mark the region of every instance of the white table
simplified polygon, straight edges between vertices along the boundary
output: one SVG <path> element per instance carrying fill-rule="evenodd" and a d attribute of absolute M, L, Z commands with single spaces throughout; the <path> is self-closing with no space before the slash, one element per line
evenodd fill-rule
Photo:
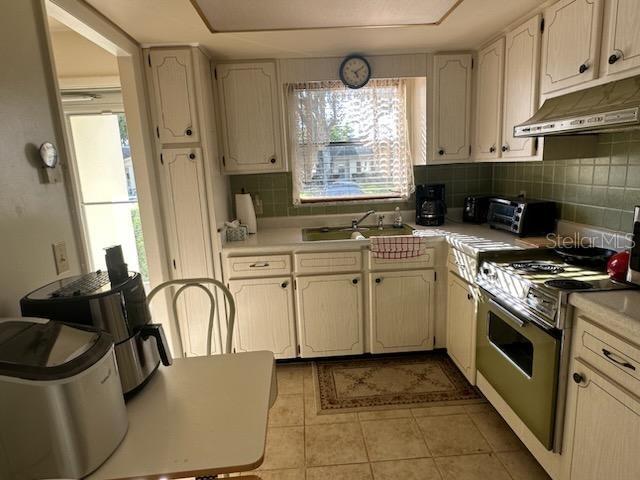
<path fill-rule="evenodd" d="M 168 479 L 247 471 L 258 467 L 263 461 L 269 408 L 277 392 L 273 354 L 267 351 L 182 359 L 176 359 L 171 367 L 160 367 L 145 387 L 127 403 L 129 430 L 122 443 L 108 460 L 86 479 L 90 480 L 135 479 Z"/>

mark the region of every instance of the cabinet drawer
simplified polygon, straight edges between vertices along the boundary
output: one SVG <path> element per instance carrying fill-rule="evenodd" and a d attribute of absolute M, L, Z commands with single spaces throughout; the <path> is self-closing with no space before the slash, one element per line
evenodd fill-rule
<path fill-rule="evenodd" d="M 289 255 L 266 255 L 263 256 L 231 257 L 227 259 L 227 278 L 238 278 L 257 277 L 281 275 L 288 275 L 291 271 L 291 261 Z"/>
<path fill-rule="evenodd" d="M 360 271 L 362 268 L 362 255 L 360 251 L 353 251 L 349 252 L 333 252 L 311 253 L 300 253 L 295 255 L 295 271 L 299 274 L 326 273 Z"/>
<path fill-rule="evenodd" d="M 414 257 L 399 259 L 389 259 L 374 257 L 370 251 L 369 254 L 369 268 L 373 271 L 378 271 L 412 269 L 416 269 L 433 268 L 435 261 L 435 252 L 434 248 L 426 248 L 422 255 Z"/>
<path fill-rule="evenodd" d="M 449 271 L 472 283 L 473 283 L 477 272 L 477 261 L 470 256 L 457 250 L 452 248 L 449 252 L 447 266 Z"/>
<path fill-rule="evenodd" d="M 574 356 L 579 357 L 595 367 L 609 377 L 635 394 L 640 396 L 640 348 L 628 343 L 590 323 L 587 317 L 579 316 L 575 332 L 577 336 L 575 344 L 576 348 Z"/>

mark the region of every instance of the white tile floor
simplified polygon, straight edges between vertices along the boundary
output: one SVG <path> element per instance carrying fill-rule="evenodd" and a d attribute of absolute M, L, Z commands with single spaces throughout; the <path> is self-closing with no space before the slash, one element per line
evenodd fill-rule
<path fill-rule="evenodd" d="M 394 479 L 415 480 L 540 480 L 549 478 L 498 414 L 488 405 L 437 407 L 323 415 L 316 414 L 311 365 L 296 364 L 277 366 L 279 396 L 270 414 L 265 461 L 257 471 L 249 473 L 266 480 L 386 480 Z"/>

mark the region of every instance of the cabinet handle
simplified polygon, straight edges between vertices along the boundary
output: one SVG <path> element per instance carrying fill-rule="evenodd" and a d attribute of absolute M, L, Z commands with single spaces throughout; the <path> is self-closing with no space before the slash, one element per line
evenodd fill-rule
<path fill-rule="evenodd" d="M 579 68 L 579 73 L 581 74 L 586 72 L 589 68 L 590 67 L 586 64 L 581 64 Z"/>
<path fill-rule="evenodd" d="M 579 384 L 583 382 L 584 380 L 584 376 L 578 373 L 573 373 L 572 377 L 574 382 L 577 384 Z"/>
<path fill-rule="evenodd" d="M 376 278 L 375 281 L 377 284 L 380 284 L 382 280 L 382 278 Z"/>
<path fill-rule="evenodd" d="M 193 159 L 192 160 L 196 158 L 196 155 L 194 153 L 190 153 L 189 155 L 189 159 Z"/>
<path fill-rule="evenodd" d="M 467 299 L 470 300 L 473 298 L 473 295 L 470 293 L 467 294 Z"/>
<path fill-rule="evenodd" d="M 445 154 L 445 150 L 441 148 L 441 149 L 438 150 L 438 154 L 440 155 L 444 155 Z"/>
<path fill-rule="evenodd" d="M 252 264 L 251 263 L 250 268 L 262 268 L 269 267 L 270 264 L 267 262 L 258 262 L 256 263 Z"/>
<path fill-rule="evenodd" d="M 270 160 L 271 163 L 274 164 L 276 163 L 276 157 L 272 157 Z"/>
<path fill-rule="evenodd" d="M 628 362 L 622 359 L 618 356 L 610 351 L 606 349 L 602 349 L 602 353 L 610 360 L 615 363 L 624 367 L 635 371 L 636 370 L 635 366 L 634 366 Z"/>
<path fill-rule="evenodd" d="M 185 130 L 185 134 L 188 136 L 191 136 L 193 133 L 192 129 L 190 128 L 192 127 L 190 127 Z"/>
<path fill-rule="evenodd" d="M 282 283 L 281 286 L 284 290 L 285 289 L 287 288 L 289 283 L 286 281 Z"/>
<path fill-rule="evenodd" d="M 503 144 L 501 148 L 502 152 L 507 152 L 509 148 L 510 147 L 506 144 Z"/>
<path fill-rule="evenodd" d="M 352 280 L 352 283 L 355 284 L 353 285 L 358 284 L 359 280 L 356 278 Z"/>
<path fill-rule="evenodd" d="M 490 154 L 491 153 L 494 153 L 496 151 L 496 147 L 495 146 L 491 146 L 489 149 Z"/>
<path fill-rule="evenodd" d="M 615 52 L 609 56 L 608 61 L 609 64 L 612 65 L 617 62 L 620 58 L 621 56 L 621 52 Z"/>

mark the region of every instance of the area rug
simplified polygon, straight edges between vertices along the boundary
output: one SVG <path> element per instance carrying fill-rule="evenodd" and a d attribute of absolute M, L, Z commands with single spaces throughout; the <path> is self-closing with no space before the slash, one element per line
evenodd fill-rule
<path fill-rule="evenodd" d="M 320 414 L 387 409 L 410 408 L 482 403 L 486 401 L 478 389 L 471 385 L 444 352 L 435 351 L 426 353 L 361 359 L 324 360 L 315 362 L 313 366 L 317 407 Z"/>

